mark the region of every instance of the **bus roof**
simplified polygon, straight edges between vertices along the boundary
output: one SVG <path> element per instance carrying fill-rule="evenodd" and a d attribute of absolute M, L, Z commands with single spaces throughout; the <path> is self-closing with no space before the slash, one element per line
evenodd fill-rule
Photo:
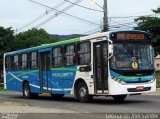
<path fill-rule="evenodd" d="M 41 49 L 48 48 L 55 46 L 63 45 L 66 44 L 78 42 L 88 40 L 99 38 L 106 37 L 108 36 L 109 38 L 110 33 L 123 32 L 140 32 L 148 34 L 150 33 L 144 31 L 138 30 L 118 30 L 116 31 L 112 31 L 100 33 L 96 33 L 92 35 L 80 37 L 81 38 L 76 38 L 68 40 L 61 41 L 53 43 L 47 44 L 43 44 L 39 46 L 28 48 L 24 49 L 11 52 L 5 53 L 5 55 L 11 55 L 21 53 L 27 52 L 34 51 Z"/>
<path fill-rule="evenodd" d="M 21 53 L 33 51 L 35 51 L 40 49 L 49 48 L 49 47 L 61 45 L 70 43 L 79 42 L 80 40 L 80 38 L 73 38 L 75 39 L 66 40 L 53 43 L 47 44 L 43 44 L 39 46 L 28 48 L 24 49 L 11 52 L 5 53 L 5 55 L 9 55 Z"/>
<path fill-rule="evenodd" d="M 80 42 L 80 39 L 82 41 L 89 40 L 95 38 L 106 36 L 106 32 L 102 32 L 104 33 L 98 33 L 91 35 L 78 38 L 70 39 L 71 40 L 66 40 L 57 42 L 48 44 L 43 44 L 39 46 L 28 48 L 24 49 L 11 52 L 5 53 L 5 55 L 11 55 L 21 53 L 33 51 L 36 51 L 42 49 L 51 47 L 56 46 L 67 44 L 71 43 Z"/>
<path fill-rule="evenodd" d="M 147 34 L 151 34 L 147 32 L 142 30 L 114 30 L 116 31 L 111 31 L 110 33 L 123 32 L 139 32 Z"/>

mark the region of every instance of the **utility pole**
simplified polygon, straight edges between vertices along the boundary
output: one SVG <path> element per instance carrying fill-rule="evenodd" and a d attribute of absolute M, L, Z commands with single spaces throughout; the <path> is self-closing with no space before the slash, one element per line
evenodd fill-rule
<path fill-rule="evenodd" d="M 104 7 L 103 5 L 104 12 L 103 25 L 103 30 L 102 31 L 104 32 L 109 30 L 108 25 L 108 15 L 107 4 L 107 0 L 104 0 Z"/>

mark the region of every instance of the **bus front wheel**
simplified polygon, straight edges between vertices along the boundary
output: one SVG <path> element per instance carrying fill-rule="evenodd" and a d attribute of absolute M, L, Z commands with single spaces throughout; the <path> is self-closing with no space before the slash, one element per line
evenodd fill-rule
<path fill-rule="evenodd" d="M 87 86 L 85 82 L 80 82 L 79 84 L 78 82 L 77 91 L 76 89 L 77 99 L 81 102 L 88 102 L 94 97 L 89 95 Z"/>
<path fill-rule="evenodd" d="M 30 86 L 28 82 L 25 82 L 23 86 L 23 97 L 25 98 L 29 98 L 27 99 L 32 98 L 37 98 L 38 97 L 38 93 L 31 93 L 30 88 Z"/>
<path fill-rule="evenodd" d="M 114 100 L 118 102 L 122 102 L 126 97 L 128 95 L 114 95 L 112 96 Z"/>

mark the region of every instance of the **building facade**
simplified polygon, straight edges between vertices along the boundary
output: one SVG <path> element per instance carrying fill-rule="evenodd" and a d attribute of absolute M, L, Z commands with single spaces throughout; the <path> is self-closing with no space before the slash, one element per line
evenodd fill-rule
<path fill-rule="evenodd" d="M 156 71 L 160 71 L 160 55 L 157 55 L 155 58 L 155 65 Z"/>

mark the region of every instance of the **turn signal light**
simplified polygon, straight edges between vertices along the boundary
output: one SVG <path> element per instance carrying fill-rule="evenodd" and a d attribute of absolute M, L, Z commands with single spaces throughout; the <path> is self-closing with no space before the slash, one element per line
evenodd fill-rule
<path fill-rule="evenodd" d="M 79 67 L 79 71 L 82 72 L 87 72 L 91 71 L 91 66 L 85 66 L 83 67 Z"/>

